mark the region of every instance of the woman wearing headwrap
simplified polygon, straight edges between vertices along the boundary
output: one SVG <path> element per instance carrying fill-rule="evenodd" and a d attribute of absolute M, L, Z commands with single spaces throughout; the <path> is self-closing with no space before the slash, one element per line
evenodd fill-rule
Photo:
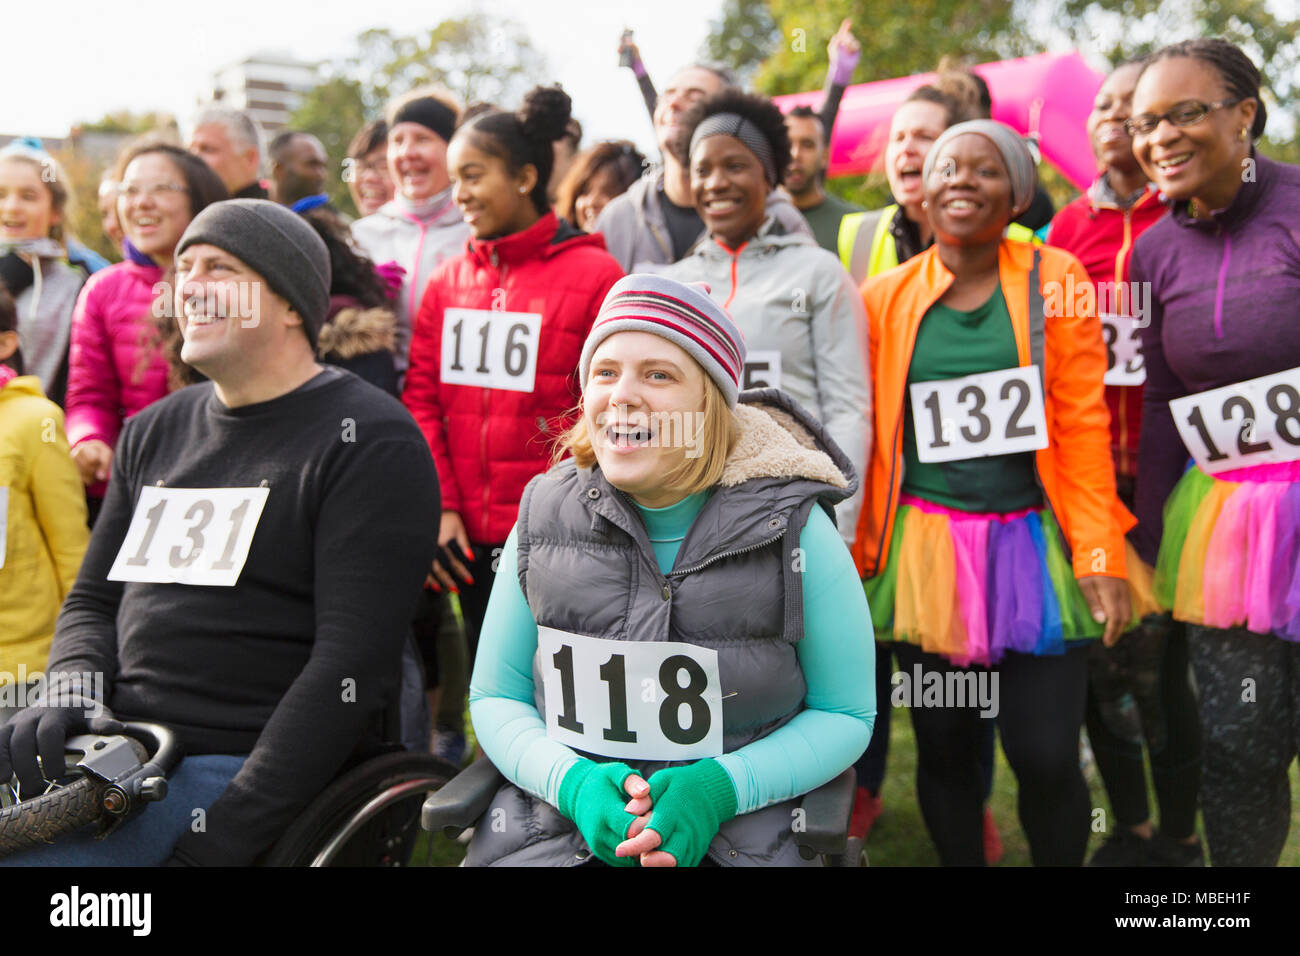
<path fill-rule="evenodd" d="M 742 376 L 742 387 L 780 387 L 814 415 L 860 472 L 870 440 L 870 389 L 866 365 L 865 321 L 859 293 L 834 254 L 821 249 L 811 237 L 787 232 L 767 210 L 767 195 L 782 182 L 790 153 L 789 137 L 780 110 L 767 98 L 731 90 L 699 103 L 682 120 L 689 146 L 691 185 L 696 207 L 708 230 L 687 255 L 663 273 L 681 282 L 705 282 L 712 296 L 731 314 L 744 335 L 750 355 Z M 860 492 L 837 507 L 837 525 L 846 543 L 851 543 L 861 501 Z"/>
<path fill-rule="evenodd" d="M 1078 734 L 1083 717 L 1088 639 L 1115 640 L 1131 620 L 1123 533 L 1134 521 L 1116 497 L 1103 396 L 1104 346 L 1091 299 L 1065 294 L 1088 284 L 1087 274 L 1071 254 L 1003 238 L 1005 227 L 1033 198 L 1034 162 L 1019 136 L 1001 123 L 981 119 L 952 126 L 937 139 L 922 167 L 935 245 L 901 266 L 869 280 L 863 290 L 868 316 L 877 441 L 867 462 L 864 505 L 854 551 L 878 635 L 892 638 L 911 691 L 901 690 L 910 704 L 918 751 L 918 794 L 924 818 L 944 865 L 983 865 L 979 720 L 997 716 L 1006 754 L 1018 781 L 1020 814 L 1035 865 L 1080 865 L 1088 842 L 1090 803 L 1078 760 Z"/>

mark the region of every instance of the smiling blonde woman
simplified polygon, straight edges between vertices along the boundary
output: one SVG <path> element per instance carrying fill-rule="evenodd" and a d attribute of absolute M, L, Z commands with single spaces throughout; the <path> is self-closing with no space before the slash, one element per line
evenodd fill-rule
<path fill-rule="evenodd" d="M 730 317 L 699 288 L 656 276 L 632 275 L 612 287 L 585 343 L 579 368 L 583 392 L 581 419 L 561 443 L 574 454 L 530 482 L 503 554 L 487 613 L 471 691 L 471 715 L 482 748 L 511 783 L 498 793 L 488 817 L 507 825 L 479 827 L 466 861 L 472 865 L 809 865 L 798 854 L 789 820 L 796 798 L 832 779 L 852 764 L 869 740 L 875 709 L 872 627 L 854 565 L 830 518 L 834 504 L 852 494 L 858 481 L 848 460 L 813 417 L 775 388 L 739 393 L 745 341 Z"/>

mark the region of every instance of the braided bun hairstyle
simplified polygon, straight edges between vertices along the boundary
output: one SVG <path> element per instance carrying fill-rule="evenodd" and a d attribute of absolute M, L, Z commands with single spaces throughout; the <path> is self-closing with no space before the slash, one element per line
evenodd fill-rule
<path fill-rule="evenodd" d="M 547 188 L 554 164 L 553 143 L 564 137 L 571 117 L 571 99 L 558 84 L 550 87 L 538 86 L 527 93 L 519 110 L 515 112 L 496 110 L 484 112 L 470 118 L 456 134 L 466 136 L 475 148 L 504 161 L 511 175 L 517 175 L 529 164 L 537 171 L 537 180 L 529 196 L 540 216 L 550 209 Z"/>

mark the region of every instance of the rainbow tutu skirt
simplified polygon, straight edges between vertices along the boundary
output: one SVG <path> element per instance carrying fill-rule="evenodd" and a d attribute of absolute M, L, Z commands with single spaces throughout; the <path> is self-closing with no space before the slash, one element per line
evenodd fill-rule
<path fill-rule="evenodd" d="M 1104 626 L 1094 621 L 1076 581 L 1059 528 L 1049 509 L 1039 508 L 1000 514 L 962 512 L 904 494 L 900 501 L 886 566 L 882 573 L 863 582 L 878 640 L 913 643 L 926 651 L 942 655 L 960 666 L 997 664 L 1008 650 L 1036 655 L 1064 654 L 1067 642 L 1101 637 Z M 1157 609 L 1151 591 L 1150 573 L 1129 547 L 1127 557 L 1134 614 L 1131 624 Z"/>
<path fill-rule="evenodd" d="M 1154 576 L 1156 600 L 1178 620 L 1215 628 L 1243 627 L 1257 633 L 1272 634 L 1289 641 L 1300 641 L 1300 577 L 1297 573 L 1300 550 L 1300 462 L 1284 462 L 1237 469 L 1213 478 L 1194 465 L 1179 480 L 1164 507 L 1164 528 Z"/>

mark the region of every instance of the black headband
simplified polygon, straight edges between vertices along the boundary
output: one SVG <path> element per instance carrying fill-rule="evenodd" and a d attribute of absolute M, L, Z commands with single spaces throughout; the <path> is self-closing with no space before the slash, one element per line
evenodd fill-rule
<path fill-rule="evenodd" d="M 413 122 L 426 127 L 446 141 L 450 141 L 456 126 L 456 111 L 432 97 L 422 97 L 410 101 L 400 107 L 393 116 L 392 126 L 405 122 Z"/>

